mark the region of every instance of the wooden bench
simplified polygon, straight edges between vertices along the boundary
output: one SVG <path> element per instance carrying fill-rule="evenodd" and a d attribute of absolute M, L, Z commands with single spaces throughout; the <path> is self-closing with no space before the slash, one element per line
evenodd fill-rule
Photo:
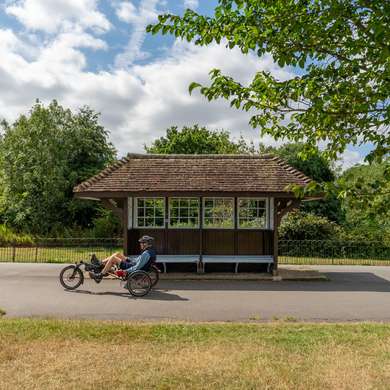
<path fill-rule="evenodd" d="M 217 263 L 231 263 L 235 264 L 235 273 L 238 273 L 238 268 L 239 264 L 268 264 L 267 268 L 267 272 L 270 272 L 272 266 L 274 262 L 272 255 L 267 255 L 247 256 L 243 255 L 239 256 L 229 256 L 205 255 L 202 257 L 203 269 L 203 273 L 205 270 L 205 264 L 210 263 L 216 264 Z"/>
<path fill-rule="evenodd" d="M 200 272 L 200 266 L 199 255 L 157 255 L 157 263 L 162 263 L 164 268 L 164 272 L 166 273 L 166 264 L 169 263 L 196 263 L 197 267 L 197 272 Z"/>

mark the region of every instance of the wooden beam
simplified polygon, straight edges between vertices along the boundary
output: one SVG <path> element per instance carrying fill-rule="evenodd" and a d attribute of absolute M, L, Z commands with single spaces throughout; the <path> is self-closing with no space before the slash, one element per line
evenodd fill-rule
<path fill-rule="evenodd" d="M 128 198 L 125 198 L 123 204 L 122 216 L 121 216 L 120 220 L 122 221 L 123 235 L 123 244 L 124 254 L 126 255 L 130 254 L 128 252 L 128 205 Z"/>
<path fill-rule="evenodd" d="M 117 216 L 121 222 L 122 224 L 124 209 L 122 208 L 117 207 L 117 205 L 114 200 L 110 199 L 101 199 L 102 204 L 107 208 L 111 210 Z M 124 205 L 127 205 L 127 197 L 124 201 Z M 124 226 L 128 227 L 127 226 L 127 221 L 126 223 Z M 127 219 L 127 214 L 126 217 Z"/>

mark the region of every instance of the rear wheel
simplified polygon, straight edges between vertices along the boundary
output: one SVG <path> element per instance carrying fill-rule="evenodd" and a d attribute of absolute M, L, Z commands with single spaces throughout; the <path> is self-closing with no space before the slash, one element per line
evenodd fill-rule
<path fill-rule="evenodd" d="M 159 271 L 156 266 L 152 266 L 149 271 L 149 275 L 151 280 L 151 286 L 153 287 L 158 283 L 159 279 Z"/>
<path fill-rule="evenodd" d="M 135 271 L 129 275 L 127 282 L 127 288 L 131 295 L 138 297 L 144 296 L 148 294 L 152 287 L 152 281 L 148 273 L 143 271 Z"/>
<path fill-rule="evenodd" d="M 66 289 L 71 290 L 77 289 L 84 281 L 84 276 L 82 271 L 77 267 L 73 265 L 72 265 L 65 267 L 61 272 L 59 277 L 61 285 Z"/>

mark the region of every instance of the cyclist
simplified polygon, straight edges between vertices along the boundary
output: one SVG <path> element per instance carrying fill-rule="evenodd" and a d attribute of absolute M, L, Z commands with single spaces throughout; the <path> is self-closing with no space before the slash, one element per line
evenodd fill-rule
<path fill-rule="evenodd" d="M 103 260 L 104 268 L 100 273 L 92 274 L 91 275 L 96 282 L 100 282 L 105 275 L 109 272 L 114 265 L 118 266 L 120 270 L 122 270 L 125 272 L 132 272 L 138 270 L 143 270 L 148 271 L 152 263 L 156 261 L 156 252 L 153 247 L 154 238 L 146 235 L 144 235 L 137 241 L 140 243 L 140 247 L 142 251 L 141 255 L 140 255 L 134 259 L 117 252 Z"/>

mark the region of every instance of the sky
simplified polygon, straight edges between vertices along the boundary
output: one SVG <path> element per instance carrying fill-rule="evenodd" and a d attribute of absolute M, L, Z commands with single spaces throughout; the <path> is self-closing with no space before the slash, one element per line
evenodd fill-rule
<path fill-rule="evenodd" d="M 55 99 L 64 106 L 75 110 L 86 104 L 101 114 L 101 122 L 110 133 L 110 139 L 117 149 L 119 158 L 129 152 L 144 152 L 144 145 L 163 135 L 168 127 L 198 124 L 213 129 L 226 129 L 237 139 L 241 136 L 257 145 L 260 141 L 268 145 L 278 144 L 270 137 L 260 138 L 259 131 L 248 126 L 249 114 L 232 108 L 225 100 L 209 102 L 197 92 L 189 95 L 188 86 L 193 81 L 207 84 L 209 71 L 215 67 L 244 83 L 250 81 L 256 71 L 266 70 L 282 80 L 294 76 L 295 69 L 280 68 L 270 56 L 258 57 L 252 54 L 245 55 L 237 50 L 228 50 L 222 45 L 213 44 L 206 47 L 198 47 L 169 36 L 154 36 L 145 33 L 145 27 L 156 20 L 158 14 L 169 12 L 181 15 L 187 7 L 204 14 L 212 14 L 216 0 L 43 0 L 0 0 L 0 117 L 12 122 L 19 114 L 28 112 L 37 98 L 46 104 Z M 345 168 L 361 161 L 368 149 L 350 147 L 342 157 L 341 165 Z"/>

